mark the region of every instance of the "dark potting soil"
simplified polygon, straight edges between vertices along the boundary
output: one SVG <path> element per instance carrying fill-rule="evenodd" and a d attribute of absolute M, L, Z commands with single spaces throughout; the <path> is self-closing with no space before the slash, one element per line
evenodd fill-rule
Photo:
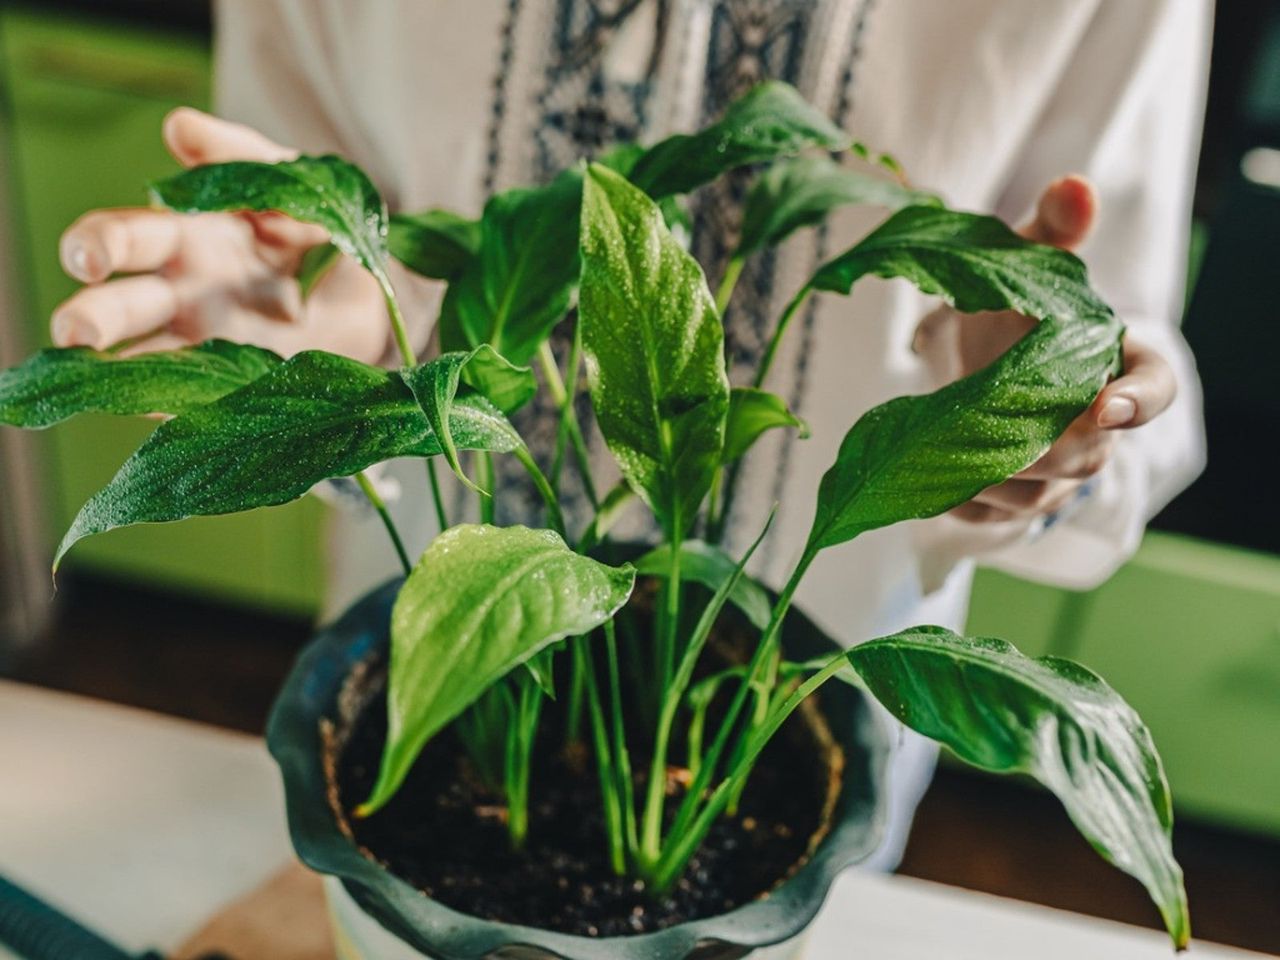
<path fill-rule="evenodd" d="M 835 768 L 811 727 L 797 713 L 763 753 L 746 790 L 737 817 L 720 819 L 669 896 L 651 897 L 640 882 L 617 878 L 609 868 L 594 760 L 589 757 L 573 759 L 555 747 L 563 740 L 551 716 L 543 723 L 545 743 L 532 773 L 528 839 L 523 850 L 514 852 L 509 843 L 502 800 L 480 784 L 455 737 L 446 733 L 429 744 L 399 792 L 381 812 L 361 821 L 349 814 L 372 788 L 386 731 L 385 696 L 377 695 L 364 707 L 346 739 L 336 769 L 339 800 L 359 845 L 386 868 L 441 903 L 470 916 L 587 936 L 614 936 L 648 932 L 728 911 L 766 894 L 806 859 L 816 838 L 825 830 L 824 809 L 829 805 Z M 633 746 L 633 768 L 648 768 Z M 669 814 L 680 797 L 668 797 Z M 643 781 L 638 777 L 637 796 L 643 796 Z"/>

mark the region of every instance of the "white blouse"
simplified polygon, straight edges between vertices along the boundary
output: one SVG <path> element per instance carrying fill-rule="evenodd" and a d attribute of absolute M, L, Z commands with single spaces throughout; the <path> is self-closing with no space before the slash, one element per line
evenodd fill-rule
<path fill-rule="evenodd" d="M 1091 177 L 1101 199 L 1098 228 L 1080 252 L 1095 284 L 1134 333 L 1159 348 L 1178 374 L 1180 397 L 1158 421 L 1120 436 L 1113 459 L 1084 498 L 1046 531 L 1019 523 L 973 527 L 945 517 L 872 532 L 820 556 L 798 596 L 807 613 L 848 644 L 923 621 L 962 628 L 974 559 L 1067 587 L 1085 588 L 1101 582 L 1136 549 L 1145 522 L 1199 472 L 1204 455 L 1199 391 L 1192 359 L 1180 335 L 1191 190 L 1206 80 L 1211 11 L 1210 0 L 584 0 L 222 0 L 217 16 L 219 110 L 307 152 L 339 151 L 368 169 L 395 210 L 441 206 L 476 216 L 493 189 L 545 180 L 563 167 L 620 139 L 649 141 L 711 120 L 736 96 L 765 76 L 788 80 L 866 145 L 896 155 L 916 185 L 940 192 L 950 205 L 1023 222 L 1047 183 L 1070 171 Z M 775 431 L 750 455 L 731 530 L 731 544 L 749 542 L 775 499 L 782 506 L 755 573 L 775 585 L 786 578 L 806 537 L 818 482 L 857 416 L 895 395 L 935 389 L 926 365 L 910 349 L 913 330 L 932 304 L 903 282 L 867 279 L 848 298 L 820 295 L 784 345 L 769 385 L 809 421 L 814 436 L 802 441 Z M 886 215 L 876 209 L 847 209 L 834 216 L 825 230 L 802 232 L 745 271 L 726 320 L 736 383 L 742 384 L 781 308 L 821 259 L 845 249 Z M 397 568 L 376 521 L 344 519 L 335 526 L 333 610 Z M 743 178 L 733 177 L 695 197 L 695 251 L 715 282 L 739 217 Z M 432 531 L 419 466 L 401 480 L 413 493 L 396 510 L 420 545 Z M 427 348 L 439 290 L 401 274 L 421 347 Z M 521 423 L 535 452 L 550 450 L 550 434 L 534 413 Z"/>

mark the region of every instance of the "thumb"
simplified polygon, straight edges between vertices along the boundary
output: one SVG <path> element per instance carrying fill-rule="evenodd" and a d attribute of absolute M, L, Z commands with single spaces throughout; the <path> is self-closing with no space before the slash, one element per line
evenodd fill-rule
<path fill-rule="evenodd" d="M 1072 174 L 1054 181 L 1042 192 L 1033 221 L 1019 231 L 1024 238 L 1071 251 L 1084 241 L 1092 229 L 1097 214 L 1097 197 L 1092 185 L 1082 176 Z"/>
<path fill-rule="evenodd" d="M 162 126 L 163 139 L 168 150 L 185 167 L 234 161 L 276 162 L 295 158 L 298 151 L 279 145 L 250 127 L 221 119 L 189 107 L 180 107 L 167 114 Z"/>

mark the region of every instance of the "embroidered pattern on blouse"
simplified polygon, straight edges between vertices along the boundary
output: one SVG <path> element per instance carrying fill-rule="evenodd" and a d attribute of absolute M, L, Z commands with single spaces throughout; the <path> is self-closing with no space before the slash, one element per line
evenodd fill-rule
<path fill-rule="evenodd" d="M 494 189 L 501 168 L 506 179 L 510 158 L 500 155 L 505 129 L 512 123 L 527 131 L 536 149 L 521 182 L 545 182 L 582 157 L 597 156 L 614 144 L 642 139 L 670 31 L 686 27 L 672 13 L 677 0 L 547 0 L 550 28 L 540 59 L 539 89 L 528 92 L 528 111 L 508 82 L 519 21 L 538 0 L 508 0 L 489 131 L 490 150 L 484 180 L 488 193 Z M 859 39 L 871 0 L 692 0 L 703 5 L 710 21 L 700 100 L 700 123 L 717 118 L 729 103 L 766 78 L 780 79 L 799 85 L 808 59 L 822 54 L 821 9 L 833 2 L 858 3 L 856 35 Z M 772 328 L 776 257 L 771 251 L 754 256 L 744 270 L 726 315 L 726 346 L 732 380 L 744 383 L 760 358 Z M 743 200 L 753 172 L 739 171 L 700 191 L 690 203 L 694 222 L 693 251 L 713 284 L 718 282 L 740 230 Z M 520 467 L 508 458 L 497 458 L 498 481 L 504 491 L 498 522 L 536 522 L 543 507 Z M 639 17 L 653 17 L 644 68 L 639 77 L 620 81 L 605 69 L 610 43 Z M 558 414 L 545 390 L 513 420 L 546 470 L 557 441 Z M 563 469 L 563 502 L 569 522 L 587 515 L 586 497 L 571 463 Z M 842 52 L 839 120 L 843 121 L 850 108 L 860 41 Z M 800 332 L 804 340 L 793 382 L 792 400 L 798 402 L 806 392 L 804 362 L 814 322 L 810 312 Z M 601 445 L 581 383 L 576 408 L 594 456 Z M 559 330 L 551 345 L 562 362 L 570 346 Z M 781 487 L 786 456 L 779 459 L 772 486 Z"/>

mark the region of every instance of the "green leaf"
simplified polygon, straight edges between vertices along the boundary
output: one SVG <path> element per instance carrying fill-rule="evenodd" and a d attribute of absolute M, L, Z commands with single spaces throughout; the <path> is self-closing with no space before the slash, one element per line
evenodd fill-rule
<path fill-rule="evenodd" d="M 386 257 L 387 214 L 385 204 L 364 171 L 335 155 L 319 156 L 301 156 L 294 160 L 272 163 L 240 161 L 199 166 L 152 184 L 150 190 L 155 203 L 186 213 L 224 211 L 278 211 L 300 221 L 316 224 L 328 230 L 332 244 L 370 271 L 389 290 L 390 284 L 385 271 Z"/>
<path fill-rule="evenodd" d="M 1024 241 L 994 218 L 914 206 L 901 211 L 849 251 L 821 268 L 811 285 L 846 292 L 859 276 L 903 277 L 965 312 L 1012 310 L 1041 320 L 1036 328 L 990 366 L 928 395 L 896 398 L 866 413 L 845 436 L 835 463 L 823 478 L 808 549 L 812 552 L 895 522 L 940 514 L 1034 463 L 1089 404 L 1119 366 L 1122 327 L 1109 309 L 1088 286 L 1084 265 L 1069 253 Z"/>
<path fill-rule="evenodd" d="M 446 210 L 433 209 L 421 213 L 393 215 L 390 219 L 387 242 L 390 254 L 410 269 L 424 276 L 445 280 L 451 279 L 463 269 L 471 258 L 479 254 L 482 240 L 482 229 L 479 221 L 468 219 Z"/>
<path fill-rule="evenodd" d="M 451 281 L 440 315 L 441 345 L 445 351 L 466 350 L 487 343 L 516 364 L 526 364 L 568 310 L 579 272 L 578 237 L 582 179 L 581 169 L 570 169 L 544 187 L 515 189 L 493 196 L 486 205 L 480 224 L 481 238 L 478 256 L 470 257 Z"/>
<path fill-rule="evenodd" d="M 534 681 L 547 697 L 554 700 L 557 694 L 554 679 L 554 664 L 555 656 L 564 642 L 545 647 L 525 662 L 524 666 L 532 677 Z"/>
<path fill-rule="evenodd" d="M 599 544 L 635 501 L 636 495 L 624 479 L 616 485 L 606 494 L 590 523 L 583 533 L 577 546 L 578 552 L 589 553 Z"/>
<path fill-rule="evenodd" d="M 375 463 L 401 456 L 435 456 L 443 450 L 413 394 L 397 374 L 336 355 L 316 351 L 298 354 L 248 386 L 160 425 L 122 467 L 110 483 L 83 506 L 58 549 L 54 568 L 73 544 L 84 537 L 135 523 L 175 521 L 189 517 L 231 513 L 293 501 L 323 480 L 353 474 Z M 508 452 L 522 446 L 520 438 L 500 411 L 478 394 L 456 399 L 449 418 L 450 433 L 460 449 Z"/>
<path fill-rule="evenodd" d="M 123 357 L 82 348 L 42 350 L 17 367 L 0 372 L 0 423 L 31 429 L 45 428 L 82 413 L 107 413 L 121 415 L 178 414 L 213 401 L 258 379 L 282 362 L 278 355 L 257 347 L 213 339 L 195 347 Z"/>
<path fill-rule="evenodd" d="M 1056 794 L 1081 833 L 1104 858 L 1142 882 L 1159 908 L 1176 947 L 1185 947 L 1189 938 L 1189 919 L 1182 875 L 1171 848 L 1172 807 L 1165 774 L 1147 728 L 1129 705 L 1095 674 L 1073 662 L 1051 657 L 1028 659 L 1003 640 L 963 637 L 938 627 L 920 627 L 853 647 L 845 656 L 875 697 L 905 725 L 946 745 L 963 760 L 989 771 L 1028 774 Z"/>
<path fill-rule="evenodd" d="M 599 427 L 631 487 L 651 506 L 672 541 L 682 540 L 707 492 L 721 453 L 730 394 L 724 364 L 723 330 L 700 267 L 670 236 L 656 204 L 623 178 L 595 164 L 588 170 L 582 212 L 582 273 L 579 314 L 590 391 Z"/>
<path fill-rule="evenodd" d="M 463 483 L 475 490 L 480 490 L 463 472 L 450 428 L 452 407 L 460 386 L 465 383 L 486 397 L 500 410 L 506 413 L 523 405 L 536 393 L 537 384 L 530 367 L 515 367 L 486 344 L 469 352 L 446 353 L 427 363 L 401 370 L 400 375 L 418 400 L 431 429 L 439 440 L 444 457 L 453 471 Z"/>
<path fill-rule="evenodd" d="M 807 439 L 810 435 L 807 423 L 789 410 L 785 401 L 777 395 L 758 388 L 735 388 L 731 390 L 722 462 L 729 463 L 742 457 L 759 438 L 762 434 L 771 429 L 790 427 L 797 428 L 801 439 Z"/>
<path fill-rule="evenodd" d="M 755 182 L 747 198 L 737 256 L 745 256 L 763 247 L 776 245 L 799 228 L 820 224 L 832 210 L 845 205 L 873 205 L 895 210 L 912 204 L 939 205 L 938 199 L 931 194 L 911 189 L 898 182 L 846 167 L 826 156 L 805 156 L 782 161 L 766 169 Z"/>
<path fill-rule="evenodd" d="M 714 592 L 737 574 L 738 562 L 720 548 L 702 541 L 686 540 L 680 545 L 680 579 L 701 584 Z M 727 598 L 738 607 L 753 626 L 762 630 L 768 625 L 772 611 L 772 604 L 765 589 L 749 577 L 739 575 Z M 637 574 L 660 577 L 668 577 L 671 567 L 671 544 L 662 544 L 635 561 Z"/>
<path fill-rule="evenodd" d="M 632 181 L 656 199 L 673 194 L 688 192 L 737 167 L 766 162 L 813 147 L 842 151 L 850 145 L 850 138 L 818 110 L 806 102 L 794 88 L 782 82 L 768 82 L 758 86 L 730 106 L 719 121 L 692 135 L 674 135 L 651 147 L 635 162 L 630 175 Z"/>
<path fill-rule="evenodd" d="M 1117 334 L 1103 327 L 1079 324 L 1065 327 L 1046 321 L 990 367 L 925 396 L 899 397 L 864 414 L 845 437 L 834 464 L 822 478 L 808 549 L 814 550 L 845 542 L 864 532 L 905 520 L 939 515 L 1035 463 L 1096 395 L 1116 366 Z"/>
<path fill-rule="evenodd" d="M 484 525 L 460 525 L 443 532 L 433 541 L 404 585 L 393 610 L 388 695 L 389 729 L 377 783 L 357 814 L 366 816 L 383 806 L 396 791 L 426 743 L 501 677 L 559 640 L 588 633 L 611 618 L 631 594 L 635 573 L 629 565 L 614 568 L 574 553 L 554 532 L 519 527 L 501 528 Z"/>
<path fill-rule="evenodd" d="M 462 384 L 480 393 L 504 413 L 508 414 L 524 406 L 534 397 L 538 388 L 537 381 L 530 366 L 516 366 L 487 345 L 482 345 L 466 355 L 466 362 L 462 365 L 460 377 Z"/>
<path fill-rule="evenodd" d="M 1010 309 L 1032 317 L 1111 323 L 1111 310 L 1089 287 L 1084 264 L 1069 252 L 1023 239 L 997 218 L 931 206 L 911 206 L 897 212 L 861 241 L 820 268 L 808 284 L 815 289 L 848 293 L 855 281 L 866 275 L 908 279 L 925 293 L 937 295 L 964 313 Z"/>

